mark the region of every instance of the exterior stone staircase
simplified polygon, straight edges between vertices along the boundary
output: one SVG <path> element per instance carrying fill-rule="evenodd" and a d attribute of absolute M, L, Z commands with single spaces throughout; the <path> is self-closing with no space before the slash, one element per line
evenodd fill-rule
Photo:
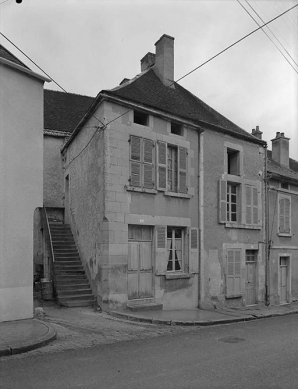
<path fill-rule="evenodd" d="M 57 300 L 62 306 L 71 307 L 88 306 L 94 304 L 95 300 L 90 287 L 89 282 L 86 276 L 84 268 L 81 262 L 77 248 L 69 225 L 63 224 L 60 222 L 51 222 L 50 220 L 49 224 L 53 248 L 54 258 L 54 265 Z"/>

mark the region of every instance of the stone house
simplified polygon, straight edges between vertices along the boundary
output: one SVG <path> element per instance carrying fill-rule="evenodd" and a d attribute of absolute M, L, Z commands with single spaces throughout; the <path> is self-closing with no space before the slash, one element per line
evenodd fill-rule
<path fill-rule="evenodd" d="M 280 304 L 289 303 L 298 299 L 298 195 L 298 162 L 289 157 L 289 140 L 284 133 L 277 132 L 275 137 L 272 141 L 272 151 L 268 152 L 268 204 L 267 208 L 268 216 L 268 224 L 267 228 L 268 240 L 268 282 L 270 301 L 271 304 Z"/>
<path fill-rule="evenodd" d="M 62 148 L 64 192 L 65 222 L 70 224 L 85 269 L 98 302 L 103 308 L 148 305 L 170 309 L 223 306 L 241 306 L 265 302 L 265 227 L 264 208 L 265 142 L 234 124 L 174 81 L 174 38 L 164 34 L 156 43 L 156 54 L 148 53 L 141 61 L 141 73 L 132 79 L 124 79 L 118 87 L 100 92 Z"/>
<path fill-rule="evenodd" d="M 0 161 L 0 202 L 1 206 L 0 229 L 0 250 L 1 254 L 0 265 L 0 322 L 30 318 L 33 316 L 33 221 L 36 208 L 42 206 L 43 198 L 43 85 L 48 79 L 32 71 L 4 47 L 0 44 Z"/>

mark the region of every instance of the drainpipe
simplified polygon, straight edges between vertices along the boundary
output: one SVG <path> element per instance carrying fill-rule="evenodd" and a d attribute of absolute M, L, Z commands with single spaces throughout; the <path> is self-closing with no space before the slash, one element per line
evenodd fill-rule
<path fill-rule="evenodd" d="M 264 179 L 265 183 L 265 243 L 266 241 L 265 248 L 265 301 L 267 306 L 270 305 L 270 248 L 269 225 L 269 212 L 268 189 L 268 182 L 267 159 L 267 145 L 265 145 L 265 175 Z"/>
<path fill-rule="evenodd" d="M 204 248 L 204 229 L 203 231 L 204 226 L 203 222 L 204 218 L 204 207 L 203 209 L 204 189 L 203 185 L 204 183 L 204 172 L 203 163 L 204 159 L 203 150 L 203 131 L 199 133 L 198 146 L 198 166 L 199 170 L 198 179 L 198 208 L 199 230 L 199 275 L 198 279 L 199 285 L 199 307 L 201 307 L 204 300 L 204 264 L 202 259 L 203 255 L 202 255 Z"/>

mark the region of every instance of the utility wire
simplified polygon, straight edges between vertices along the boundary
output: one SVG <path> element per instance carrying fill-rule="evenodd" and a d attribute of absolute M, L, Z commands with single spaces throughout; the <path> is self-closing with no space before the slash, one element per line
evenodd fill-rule
<path fill-rule="evenodd" d="M 297 70 L 296 70 L 288 59 L 276 44 L 273 40 L 266 32 L 262 27 L 262 30 L 264 33 L 270 40 L 282 55 L 285 59 L 290 65 L 297 74 L 298 74 Z M 294 63 L 298 66 L 298 65 L 296 62 L 285 48 L 283 45 L 269 27 L 267 25 L 267 27 L 283 48 L 290 57 Z M 258 22 L 243 5 L 239 0 L 237 0 L 239 4 L 246 12 L 255 22 L 259 27 L 260 25 Z M 247 1 L 245 0 L 249 7 L 253 10 L 263 23 L 265 22 L 263 20 L 259 15 Z"/>
<path fill-rule="evenodd" d="M 1 5 L 9 1 L 10 0 L 6 0 L 2 2 L 0 4 Z"/>
<path fill-rule="evenodd" d="M 174 82 L 177 82 L 183 79 L 209 62 L 235 45 L 243 40 L 256 32 L 261 29 L 265 26 L 274 21 L 285 14 L 293 9 L 298 6 L 298 4 L 295 5 L 277 16 L 264 24 L 258 28 L 252 31 L 226 48 L 197 67 L 183 76 Z"/>

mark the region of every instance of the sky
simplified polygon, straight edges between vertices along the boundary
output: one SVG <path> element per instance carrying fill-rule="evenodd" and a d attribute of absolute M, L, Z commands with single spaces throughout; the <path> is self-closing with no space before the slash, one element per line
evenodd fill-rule
<path fill-rule="evenodd" d="M 15 0 L 0 0 L 0 31 L 68 92 L 95 97 L 101 90 L 114 88 L 125 78 L 132 78 L 140 72 L 140 60 L 148 52 L 155 52 L 155 43 L 165 33 L 175 38 L 175 80 L 179 79 L 258 27 L 248 12 L 262 25 L 297 4 L 298 0 L 261 0 L 241 0 L 241 4 L 236 0 L 24 0 L 18 5 Z M 224 52 L 183 79 L 178 83 L 239 126 L 249 132 L 258 125 L 269 148 L 276 132 L 284 132 L 290 139 L 290 158 L 298 159 L 298 6 L 268 25 L 269 29 L 263 28 L 274 42 L 275 46 L 261 29 Z M 0 34 L 0 43 L 36 72 L 42 72 L 34 65 Z M 52 81 L 44 87 L 48 89 L 62 90 Z"/>

